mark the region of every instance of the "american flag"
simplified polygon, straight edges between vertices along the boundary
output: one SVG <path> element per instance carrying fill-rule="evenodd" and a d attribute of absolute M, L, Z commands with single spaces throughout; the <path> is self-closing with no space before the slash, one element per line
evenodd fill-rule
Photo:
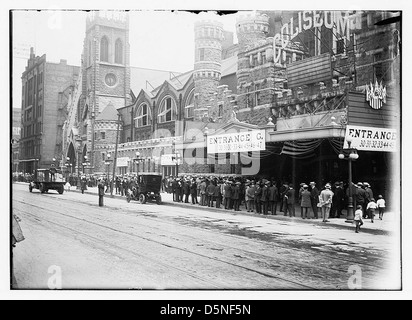
<path fill-rule="evenodd" d="M 376 81 L 374 86 L 371 82 L 370 84 L 366 89 L 366 101 L 368 101 L 370 106 L 374 109 L 379 109 L 381 108 L 383 103 L 386 103 L 386 87 L 382 87 L 382 81 L 379 85 L 377 81 Z"/>

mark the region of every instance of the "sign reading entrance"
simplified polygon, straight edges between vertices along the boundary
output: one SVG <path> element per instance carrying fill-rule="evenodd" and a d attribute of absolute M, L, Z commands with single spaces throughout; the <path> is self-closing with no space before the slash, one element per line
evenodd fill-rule
<path fill-rule="evenodd" d="M 254 130 L 250 131 L 247 131 L 235 133 L 230 133 L 218 135 L 208 136 L 207 139 L 207 153 L 218 153 L 237 152 L 241 152 L 256 151 L 265 150 L 265 130 Z"/>
<path fill-rule="evenodd" d="M 370 127 L 352 126 L 348 125 L 346 129 L 345 140 L 344 145 L 344 149 L 349 147 L 347 142 L 347 138 L 350 137 L 352 140 L 350 147 L 358 150 L 371 151 L 378 151 L 397 152 L 397 129 L 378 128 Z"/>

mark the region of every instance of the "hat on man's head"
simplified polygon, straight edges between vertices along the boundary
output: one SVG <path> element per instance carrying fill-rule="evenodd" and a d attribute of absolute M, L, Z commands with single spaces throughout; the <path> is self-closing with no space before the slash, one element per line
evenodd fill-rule
<path fill-rule="evenodd" d="M 363 185 L 367 187 L 371 187 L 370 186 L 368 182 L 364 182 Z"/>
<path fill-rule="evenodd" d="M 307 189 L 305 188 L 308 188 L 308 185 L 304 184 L 303 187 L 303 188 Z"/>
<path fill-rule="evenodd" d="M 312 185 L 316 185 L 316 183 L 315 182 L 311 182 L 308 184 Z"/>
<path fill-rule="evenodd" d="M 330 189 L 331 187 L 332 186 L 328 183 L 325 185 L 325 189 L 326 188 Z"/>
<path fill-rule="evenodd" d="M 358 186 L 362 187 L 363 185 L 363 183 L 362 182 L 358 182 L 357 185 Z"/>

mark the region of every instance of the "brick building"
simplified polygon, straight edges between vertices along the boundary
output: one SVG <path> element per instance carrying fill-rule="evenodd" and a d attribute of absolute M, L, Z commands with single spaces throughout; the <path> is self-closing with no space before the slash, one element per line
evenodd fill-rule
<path fill-rule="evenodd" d="M 195 48 L 195 61 L 193 70 L 180 74 L 171 73 L 154 87 L 135 86 L 130 66 L 99 60 L 104 43 L 104 34 L 95 32 L 93 38 L 89 30 L 110 30 L 116 22 L 99 19 L 89 23 L 85 42 L 84 61 L 88 59 L 87 48 L 94 48 L 92 43 L 100 43 L 93 52 L 90 65 L 83 63 L 83 85 L 83 103 L 87 110 L 94 110 L 95 116 L 88 119 L 89 112 L 81 111 L 83 118 L 79 127 L 96 128 L 97 115 L 111 103 L 120 115 L 120 135 L 115 172 L 122 174 L 139 171 L 155 171 L 167 176 L 182 173 L 244 174 L 250 165 L 242 162 L 242 157 L 250 158 L 250 152 L 213 152 L 208 149 L 207 137 L 219 141 L 226 133 L 263 132 L 266 140 L 261 151 L 253 160 L 259 162 L 259 169 L 252 175 L 269 177 L 293 183 L 316 181 L 321 186 L 327 181 L 346 180 L 348 173 L 347 162 L 339 160 L 338 156 L 346 145 L 346 129 L 361 127 L 400 132 L 400 22 L 381 24 L 392 13 L 377 11 L 263 11 L 239 17 L 236 22 L 237 44 L 230 43 L 231 37 L 218 21 L 200 21 L 194 25 Z M 398 155 L 395 148 L 376 151 L 358 148 L 359 159 L 354 170 L 357 181 L 370 181 L 378 192 L 387 192 L 391 181 L 397 181 L 398 175 L 393 175 Z M 82 135 L 82 145 L 87 145 L 87 152 L 93 152 L 93 159 L 103 159 L 103 153 L 93 146 L 93 134 Z M 106 127 L 113 133 L 99 148 L 114 156 L 115 126 Z M 370 97 L 381 104 L 381 108 L 373 109 L 370 105 Z M 127 48 L 127 27 L 120 25 L 116 30 L 122 30 Z M 124 62 L 128 62 L 130 52 L 125 48 Z M 111 45 L 117 40 L 109 37 L 113 32 L 106 31 Z M 113 72 L 118 82 L 106 76 Z M 117 113 L 111 112 L 113 122 Z M 94 172 L 105 169 L 94 167 Z M 400 147 L 397 139 L 393 146 Z M 116 45 L 109 51 L 116 52 Z M 116 90 L 111 84 L 117 84 Z"/>
<path fill-rule="evenodd" d="M 36 168 L 47 167 L 52 163 L 52 159 L 58 157 L 63 153 L 62 142 L 62 136 L 63 124 L 67 111 L 66 106 L 63 101 L 65 95 L 72 91 L 75 82 L 79 74 L 79 67 L 68 65 L 66 61 L 62 60 L 58 63 L 47 62 L 46 55 L 36 56 L 32 47 L 31 49 L 30 56 L 25 70 L 22 75 L 22 96 L 21 119 L 21 137 L 19 143 L 19 171 L 26 173 L 32 173 Z"/>

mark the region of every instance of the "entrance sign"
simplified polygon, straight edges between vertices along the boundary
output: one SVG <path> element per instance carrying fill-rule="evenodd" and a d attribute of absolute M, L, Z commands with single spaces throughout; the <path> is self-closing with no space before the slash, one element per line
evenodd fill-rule
<path fill-rule="evenodd" d="M 314 28 L 320 28 L 324 26 L 329 29 L 334 29 L 334 33 L 349 40 L 350 36 L 350 30 L 361 29 L 361 12 L 335 11 L 304 11 L 302 12 L 298 12 L 297 16 L 292 17 L 289 22 L 285 23 L 281 28 L 280 32 L 275 35 L 273 39 L 274 59 L 275 63 L 279 62 L 282 52 L 288 45 L 290 41 L 302 32 Z"/>
<path fill-rule="evenodd" d="M 119 157 L 118 159 L 117 157 L 116 166 L 119 167 L 128 167 L 130 159 L 129 157 Z"/>
<path fill-rule="evenodd" d="M 207 153 L 214 153 L 241 152 L 256 151 L 265 150 L 265 130 L 252 130 L 242 132 L 208 136 L 207 139 Z"/>
<path fill-rule="evenodd" d="M 397 129 L 380 128 L 370 127 L 352 126 L 348 125 L 346 129 L 345 140 L 344 145 L 344 149 L 348 148 L 347 138 L 350 137 L 352 140 L 350 147 L 358 150 L 371 151 L 376 151 L 397 152 Z"/>
<path fill-rule="evenodd" d="M 161 155 L 160 164 L 163 166 L 172 166 L 176 165 L 176 161 L 174 159 L 175 154 L 163 154 L 165 155 Z"/>

